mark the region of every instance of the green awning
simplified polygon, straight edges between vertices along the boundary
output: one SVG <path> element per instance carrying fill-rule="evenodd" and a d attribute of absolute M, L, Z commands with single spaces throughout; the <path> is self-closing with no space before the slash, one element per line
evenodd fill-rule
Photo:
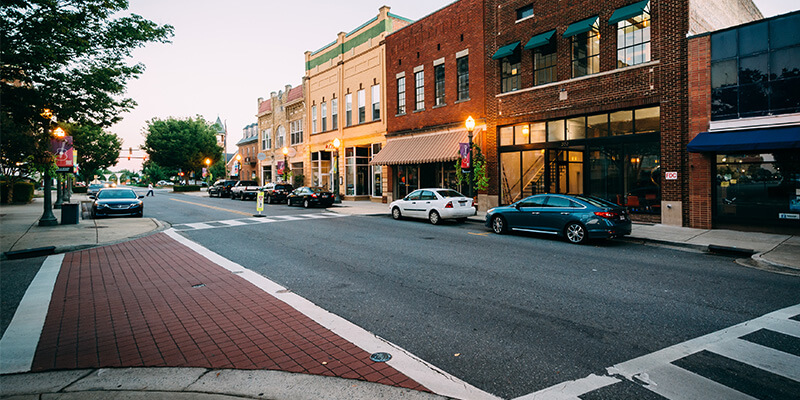
<path fill-rule="evenodd" d="M 492 57 L 492 59 L 497 60 L 512 55 L 517 48 L 520 44 L 520 41 L 518 41 L 513 43 L 500 47 Z"/>
<path fill-rule="evenodd" d="M 609 20 L 609 24 L 612 25 L 624 20 L 637 16 L 642 14 L 649 3 L 650 0 L 644 0 L 627 6 L 616 9 L 612 15 Z"/>
<path fill-rule="evenodd" d="M 572 36 L 590 31 L 596 27 L 599 19 L 597 15 L 584 20 L 576 22 L 570 25 L 564 33 L 563 37 L 567 38 Z"/>
<path fill-rule="evenodd" d="M 554 28 L 553 30 L 537 35 L 531 38 L 524 47 L 527 50 L 531 50 L 537 47 L 543 46 L 549 44 L 552 38 L 556 31 Z"/>

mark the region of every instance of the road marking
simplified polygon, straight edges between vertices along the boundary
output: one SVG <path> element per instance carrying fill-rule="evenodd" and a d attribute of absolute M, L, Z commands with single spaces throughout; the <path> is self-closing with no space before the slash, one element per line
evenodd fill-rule
<path fill-rule="evenodd" d="M 486 236 L 490 234 L 490 232 L 484 232 L 480 233 L 472 232 L 466 232 L 469 234 L 479 236 Z"/>
<path fill-rule="evenodd" d="M 235 227 L 233 226 L 255 225 L 274 222 L 295 221 L 300 221 L 316 219 L 325 219 L 345 217 L 349 215 L 330 213 L 322 213 L 318 214 L 302 214 L 294 215 L 272 216 L 268 218 L 258 218 L 254 217 L 228 220 L 208 221 L 195 223 L 175 224 L 172 228 L 177 231 L 187 231 L 209 229 Z"/>
<path fill-rule="evenodd" d="M 578 396 L 600 388 L 620 382 L 619 379 L 607 376 L 600 376 L 592 374 L 588 377 L 559 384 L 550 387 L 518 398 L 515 400 L 580 400 Z"/>
<path fill-rule="evenodd" d="M 191 223 L 189 224 L 185 224 L 185 225 L 193 228 L 194 229 L 206 229 L 213 228 L 213 226 L 205 223 Z"/>
<path fill-rule="evenodd" d="M 40 338 L 56 281 L 65 254 L 50 255 L 43 263 L 24 295 L 12 319 L 0 341 L 0 374 L 26 372 L 30 370 L 37 346 Z"/>
<path fill-rule="evenodd" d="M 648 389 L 660 395 L 672 400 L 689 400 L 693 399 L 716 400 L 757 400 L 752 397 L 714 381 L 678 367 L 672 364 L 666 363 L 649 371 L 649 380 L 656 383 L 644 386 Z"/>
<path fill-rule="evenodd" d="M 220 266 L 236 274 L 297 310 L 321 325 L 369 353 L 389 352 L 393 358 L 386 363 L 394 368 L 437 394 L 458 399 L 480 400 L 478 399 L 499 400 L 499 398 L 481 390 L 449 374 L 402 348 L 320 307 L 259 274 L 217 254 L 197 243 L 182 236 L 174 229 L 168 229 L 164 233 Z"/>
<path fill-rule="evenodd" d="M 181 202 L 194 205 L 222 211 L 226 211 L 229 212 L 243 215 L 252 216 L 252 213 L 249 213 L 236 210 L 227 209 L 219 207 L 213 206 L 182 200 L 171 198 L 169 200 Z"/>

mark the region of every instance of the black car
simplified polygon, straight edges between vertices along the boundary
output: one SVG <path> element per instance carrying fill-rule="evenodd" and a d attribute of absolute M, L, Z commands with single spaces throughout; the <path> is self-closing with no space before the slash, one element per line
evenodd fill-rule
<path fill-rule="evenodd" d="M 208 190 L 209 197 L 229 197 L 231 193 L 231 188 L 239 181 L 235 180 L 226 180 L 222 179 L 215 182 Z"/>
<path fill-rule="evenodd" d="M 308 187 L 304 186 L 296 189 L 287 196 L 287 203 L 290 207 L 295 204 L 302 205 L 306 208 L 313 206 L 319 206 L 328 207 L 332 205 L 334 201 L 334 194 L 321 187 Z"/>
<path fill-rule="evenodd" d="M 276 203 L 281 203 L 285 202 L 288 195 L 290 193 L 293 191 L 293 185 L 286 183 L 268 183 L 261 189 L 264 193 L 264 201 L 269 204 Z"/>
<path fill-rule="evenodd" d="M 520 231 L 558 235 L 564 237 L 571 243 L 580 244 L 591 238 L 610 238 L 630 235 L 632 226 L 627 209 L 600 198 L 580 195 L 542 194 L 528 197 L 510 205 L 493 208 L 487 211 L 485 225 L 496 233 L 501 234 L 510 231 Z"/>
<path fill-rule="evenodd" d="M 95 195 L 90 195 L 93 199 L 91 215 L 95 218 L 102 216 L 123 215 L 127 215 L 139 217 L 143 217 L 143 203 L 141 199 L 145 196 L 137 195 L 132 189 L 122 188 L 103 188 Z"/>

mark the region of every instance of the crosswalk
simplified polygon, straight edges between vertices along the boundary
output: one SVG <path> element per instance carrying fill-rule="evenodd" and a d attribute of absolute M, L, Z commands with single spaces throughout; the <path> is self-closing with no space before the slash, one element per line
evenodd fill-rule
<path fill-rule="evenodd" d="M 516 400 L 548 399 L 553 400 L 573 400 L 595 398 L 620 398 L 609 394 L 619 389 L 614 386 L 636 385 L 650 392 L 649 398 L 677 400 L 702 399 L 740 399 L 744 400 L 761 399 L 800 399 L 800 303 L 722 330 L 675 345 L 607 368 L 605 376 L 591 375 L 585 378 L 562 383 L 518 398 Z"/>
<path fill-rule="evenodd" d="M 348 216 L 341 214 L 324 212 L 319 213 L 288 215 L 273 216 L 265 217 L 258 217 L 213 221 L 199 222 L 195 223 L 179 224 L 173 225 L 172 228 L 177 231 L 189 231 L 210 229 L 262 224 L 276 222 L 297 221 L 323 219 L 338 218 Z"/>

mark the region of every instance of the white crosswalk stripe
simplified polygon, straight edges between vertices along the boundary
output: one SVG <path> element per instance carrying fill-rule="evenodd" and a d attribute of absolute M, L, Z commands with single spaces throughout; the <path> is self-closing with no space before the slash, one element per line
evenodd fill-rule
<path fill-rule="evenodd" d="M 753 399 L 753 397 L 693 372 L 680 367 L 672 363 L 686 357 L 705 351 L 800 383 L 800 357 L 764 345 L 751 342 L 741 337 L 763 330 L 800 338 L 800 322 L 790 319 L 800 314 L 800 303 L 762 316 L 701 337 L 696 338 L 607 368 L 607 376 L 599 377 L 593 374 L 586 378 L 562 383 L 515 399 L 520 400 L 563 398 L 575 399 L 580 396 L 616 383 L 610 379 L 624 379 L 636 383 L 657 394 L 671 400 L 694 399 Z M 557 393 L 561 395 L 553 397 Z"/>
<path fill-rule="evenodd" d="M 172 227 L 177 231 L 186 231 L 199 230 L 234 227 L 248 225 L 255 225 L 276 222 L 301 221 L 306 220 L 327 219 L 345 217 L 349 215 L 331 213 L 316 213 L 312 214 L 302 214 L 264 217 L 260 218 L 256 217 L 226 220 L 198 222 L 199 223 L 177 224 Z"/>

